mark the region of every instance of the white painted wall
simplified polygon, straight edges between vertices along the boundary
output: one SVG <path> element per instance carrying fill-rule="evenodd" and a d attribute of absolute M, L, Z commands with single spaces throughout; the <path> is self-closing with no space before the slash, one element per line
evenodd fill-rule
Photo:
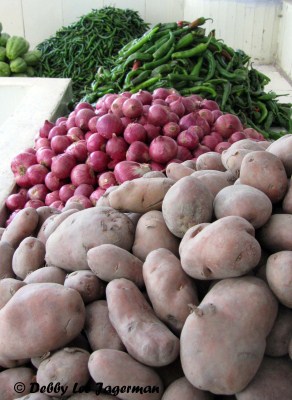
<path fill-rule="evenodd" d="M 213 17 L 214 22 L 209 21 L 205 24 L 206 30 L 216 29 L 216 36 L 223 39 L 231 47 L 242 49 L 256 61 L 262 63 L 278 63 L 285 73 L 292 79 L 292 0 L 115 0 L 0 0 L 0 20 L 5 31 L 13 35 L 25 36 L 33 48 L 42 41 L 52 35 L 60 28 L 74 22 L 81 16 L 95 9 L 110 5 L 122 8 L 128 8 L 137 10 L 143 19 L 150 23 L 175 21 L 184 19 L 189 21 L 201 16 Z"/>

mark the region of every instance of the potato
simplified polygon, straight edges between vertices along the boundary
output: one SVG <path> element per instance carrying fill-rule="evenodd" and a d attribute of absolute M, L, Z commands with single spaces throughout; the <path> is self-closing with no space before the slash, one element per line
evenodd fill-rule
<path fill-rule="evenodd" d="M 135 284 L 129 280 L 121 278 L 112 281 L 107 285 L 106 292 L 110 320 L 130 355 L 145 365 L 154 366 L 161 366 L 166 365 L 175 360 L 179 352 L 179 340 L 156 316 L 153 310 Z"/>
<path fill-rule="evenodd" d="M 84 206 L 79 202 L 75 202 L 73 201 L 71 202 L 67 202 L 63 209 L 62 208 L 62 212 L 65 212 L 69 210 L 75 210 L 79 211 L 84 210 Z"/>
<path fill-rule="evenodd" d="M 196 170 L 212 170 L 225 171 L 226 169 L 222 163 L 221 156 L 219 153 L 210 151 L 211 152 L 204 153 L 199 156 L 196 161 Z"/>
<path fill-rule="evenodd" d="M 189 304 L 193 304 L 198 305 L 198 299 L 195 284 L 191 278 L 183 271 L 179 259 L 168 250 L 162 248 L 153 251 L 149 253 L 143 265 L 143 275 L 148 295 L 156 315 L 162 321 L 173 331 L 177 334 L 179 334 L 189 313 Z"/>
<path fill-rule="evenodd" d="M 166 173 L 167 177 L 175 181 L 177 181 L 183 177 L 191 175 L 194 171 L 194 170 L 188 167 L 183 165 L 183 164 L 173 162 L 169 164 L 168 164 L 166 169 Z"/>
<path fill-rule="evenodd" d="M 109 349 L 121 350 L 125 351 L 125 347 L 122 342 L 116 331 L 110 321 L 109 317 L 109 313 L 107 303 L 105 300 L 98 300 L 100 301 L 95 301 L 86 306 L 85 332 L 91 347 L 93 351 L 106 348 Z"/>
<path fill-rule="evenodd" d="M 253 151 L 245 149 L 238 148 L 240 149 L 235 149 L 231 150 L 230 147 L 227 151 L 222 153 L 222 162 L 226 169 L 230 172 L 231 172 L 234 177 L 234 178 L 238 178 L 240 174 L 240 170 L 242 162 L 245 156 L 251 152 Z"/>
<path fill-rule="evenodd" d="M 78 292 L 72 289 L 65 288 L 61 285 L 48 283 L 26 285 L 19 289 L 3 308 L 0 311 L 0 357 L 13 360 L 36 357 L 64 346 L 77 336 L 83 328 L 85 320 L 85 308 L 81 297 Z"/>
<path fill-rule="evenodd" d="M 78 270 L 89 269 L 87 261 L 87 252 L 92 248 L 102 244 L 111 243 L 127 250 L 131 249 L 134 238 L 134 228 L 133 224 L 129 218 L 123 214 L 109 207 L 93 207 L 75 213 L 66 218 L 49 237 L 46 243 L 46 260 L 48 264 L 56 266 L 71 272 Z"/>
<path fill-rule="evenodd" d="M 12 261 L 12 268 L 14 272 L 19 278 L 24 279 L 27 275 L 27 274 L 40 268 L 44 266 L 45 260 L 45 245 L 38 239 L 34 237 L 28 237 L 22 240 L 22 241 L 14 253 Z"/>
<path fill-rule="evenodd" d="M 71 215 L 79 211 L 75 209 L 70 209 L 59 214 L 55 214 L 46 219 L 42 226 L 40 228 L 38 233 L 37 238 L 45 244 L 48 238 L 64 220 Z"/>
<path fill-rule="evenodd" d="M 292 335 L 292 310 L 280 305 L 277 318 L 273 327 L 270 333 L 267 338 L 267 344 L 265 352 L 266 355 L 274 357 L 279 357 L 287 355 L 289 350 L 289 342 Z"/>
<path fill-rule="evenodd" d="M 1 242 L 1 238 L 5 230 L 5 228 L 4 227 L 0 227 L 0 240 Z"/>
<path fill-rule="evenodd" d="M 181 332 L 181 361 L 183 370 L 188 381 L 198 389 L 210 391 L 215 394 L 233 394 L 243 390 L 256 374 L 264 355 L 266 343 L 265 339 L 271 330 L 277 315 L 278 307 L 277 301 L 266 283 L 258 278 L 252 277 L 241 277 L 221 280 L 212 287 L 198 307 L 194 307 L 194 311 L 187 319 Z"/>
<path fill-rule="evenodd" d="M 269 198 L 261 191 L 251 186 L 240 184 L 242 185 L 234 185 L 223 188 L 216 196 L 214 200 L 214 212 L 217 219 L 232 215 L 244 218 L 253 225 L 255 229 L 256 229 L 264 225 L 270 217 L 272 213 L 272 204 Z"/>
<path fill-rule="evenodd" d="M 142 270 L 143 262 L 128 251 L 112 244 L 104 244 L 90 249 L 87 254 L 87 259 L 89 267 L 101 280 L 108 282 L 117 278 L 125 278 L 131 280 L 139 287 L 143 287 L 144 285 Z"/>
<path fill-rule="evenodd" d="M 251 381 L 249 385 L 240 392 L 236 394 L 236 400 L 282 400 L 291 398 L 292 388 L 292 364 L 291 360 L 284 358 L 273 358 L 265 357 L 253 380 Z"/>
<path fill-rule="evenodd" d="M 113 400 L 113 396 L 109 395 L 101 394 L 97 395 L 95 391 L 90 391 L 92 392 L 75 394 L 69 397 L 68 400 Z M 114 400 L 119 400 L 119 398 L 118 397 L 114 397 Z"/>
<path fill-rule="evenodd" d="M 232 185 L 234 179 L 230 179 L 230 175 L 228 171 L 224 172 L 220 171 L 208 171 L 207 173 L 195 176 L 198 172 L 202 172 L 205 170 L 200 170 L 202 171 L 195 171 L 197 172 L 191 175 L 193 176 L 200 180 L 209 190 L 212 194 L 214 198 L 215 197 L 219 191 L 228 186 Z"/>
<path fill-rule="evenodd" d="M 127 216 L 132 222 L 134 226 L 135 227 L 136 227 L 139 220 L 142 215 L 141 213 L 125 213 L 126 216 L 127 214 Z"/>
<path fill-rule="evenodd" d="M 38 227 L 37 225 L 36 232 L 38 232 L 41 227 L 46 220 L 53 215 L 60 214 L 61 212 L 61 211 L 53 207 L 47 206 L 43 206 L 36 209 L 36 210 L 39 216 Z"/>
<path fill-rule="evenodd" d="M 287 307 L 292 308 L 292 251 L 280 251 L 270 256 L 267 261 L 266 270 L 266 275 L 269 286 L 281 303 Z"/>
<path fill-rule="evenodd" d="M 211 393 L 205 392 L 198 389 L 191 385 L 185 377 L 182 377 L 173 382 L 165 391 L 162 397 L 162 400 L 176 400 L 180 399 L 189 400 L 211 400 L 215 397 Z"/>
<path fill-rule="evenodd" d="M 0 241 L 0 280 L 6 278 L 13 278 L 16 276 L 15 275 L 12 268 L 12 263 L 13 255 L 15 250 L 9 243 L 2 241 Z"/>
<path fill-rule="evenodd" d="M 261 255 L 261 249 L 259 244 L 254 237 L 255 233 L 253 226 L 247 221 L 241 217 L 233 216 L 229 216 L 220 219 L 205 227 L 200 232 L 194 231 L 192 235 L 188 235 L 189 239 L 184 241 L 180 248 L 181 265 L 185 272 L 192 277 L 198 279 L 220 279 L 240 276 L 245 274 L 254 268 L 259 262 Z"/>
<path fill-rule="evenodd" d="M 168 228 L 175 236 L 182 238 L 185 233 L 190 227 L 203 222 L 210 222 L 212 218 L 213 208 L 212 206 L 213 202 L 213 196 L 206 186 L 197 179 L 191 176 L 190 176 L 179 179 L 167 193 L 163 201 L 162 208 L 163 217 Z"/>
<path fill-rule="evenodd" d="M 288 186 L 288 181 L 285 169 L 282 161 L 273 154 L 266 151 L 254 151 L 245 156 L 242 162 L 240 170 L 240 180 L 242 184 L 244 184 L 255 187 L 265 193 L 270 199 L 272 203 L 276 203 L 283 199 L 286 193 Z"/>
<path fill-rule="evenodd" d="M 292 136 L 291 134 L 287 134 L 278 139 L 270 144 L 266 151 L 278 157 L 282 162 L 285 168 L 288 177 L 291 177 L 292 173 Z"/>
<path fill-rule="evenodd" d="M 93 301 L 98 300 L 104 297 L 105 293 L 105 284 L 91 271 L 83 270 L 79 270 L 81 271 L 76 271 L 66 276 L 64 283 L 64 287 L 71 288 L 77 290 L 80 294 L 85 304 L 87 304 Z"/>
<path fill-rule="evenodd" d="M 133 180 L 122 183 L 117 189 L 109 194 L 109 200 L 110 206 L 117 210 L 125 212 L 129 212 L 144 213 L 153 210 L 161 210 L 162 202 L 166 193 L 174 183 L 174 181 L 168 178 L 144 178 L 142 179 L 138 178 Z"/>
<path fill-rule="evenodd" d="M 0 358 L 0 371 L 2 367 L 3 368 L 6 369 L 19 367 L 24 366 L 29 363 L 30 360 L 29 359 L 13 360 L 9 360 L 4 358 Z"/>
<path fill-rule="evenodd" d="M 141 177 L 143 178 L 165 178 L 165 174 L 161 171 L 151 171 L 149 172 L 148 172 Z"/>
<path fill-rule="evenodd" d="M 188 167 L 189 168 L 194 169 L 192 170 L 196 170 L 196 161 L 194 160 L 187 160 L 181 163 L 181 164 Z"/>
<path fill-rule="evenodd" d="M 38 392 L 34 393 L 28 394 L 22 397 L 16 399 L 21 400 L 52 400 L 52 397 L 49 397 L 48 395 Z"/>
<path fill-rule="evenodd" d="M 16 279 L 12 278 L 7 278 L 0 280 L 0 309 L 9 301 L 16 292 L 19 289 L 26 284 L 26 283 Z"/>
<path fill-rule="evenodd" d="M 184 246 L 188 244 L 189 240 L 193 238 L 206 227 L 210 225 L 212 223 L 202 223 L 192 227 L 186 232 L 181 241 L 179 247 L 179 253 L 180 255 L 183 250 Z"/>
<path fill-rule="evenodd" d="M 292 220 L 292 214 L 273 214 L 266 224 L 257 231 L 257 237 L 262 247 L 271 253 L 276 252 L 287 250 L 292 251 L 292 232 L 291 228 Z"/>
<path fill-rule="evenodd" d="M 34 232 L 38 224 L 39 216 L 35 208 L 28 207 L 20 211 L 11 222 L 8 226 L 3 233 L 1 240 L 9 243 L 12 247 L 16 248 L 25 237 L 31 236 Z"/>
<path fill-rule="evenodd" d="M 108 388 L 107 392 L 117 395 L 121 400 L 160 400 L 163 392 L 163 385 L 161 380 L 157 373 L 152 369 L 138 362 L 128 354 L 122 351 L 109 349 L 103 349 L 95 351 L 91 354 L 88 365 L 90 374 L 95 382 L 102 382 L 102 388 Z"/>
<path fill-rule="evenodd" d="M 176 360 L 166 366 L 154 368 L 161 378 L 164 386 L 165 388 L 168 387 L 171 383 L 180 378 L 184 376 L 182 369 L 179 355 Z"/>
<path fill-rule="evenodd" d="M 289 355 L 292 360 L 292 336 L 290 341 L 288 351 L 289 349 Z"/>
<path fill-rule="evenodd" d="M 283 212 L 288 214 L 292 214 L 292 179 L 290 178 L 288 185 L 288 189 L 284 197 L 282 202 L 282 206 Z"/>
<path fill-rule="evenodd" d="M 88 369 L 88 364 L 90 353 L 80 348 L 63 348 L 45 359 L 39 365 L 36 376 L 36 382 L 41 386 L 47 387 L 52 381 L 53 387 L 59 382 L 61 390 L 59 393 L 54 393 L 54 396 L 59 398 L 65 395 L 67 396 L 77 391 L 81 387 L 85 386 L 89 380 L 90 377 Z"/>
<path fill-rule="evenodd" d="M 232 151 L 236 149 L 245 149 L 255 151 L 260 151 L 263 149 L 263 145 L 261 142 L 257 142 L 251 139 L 243 139 L 232 144 L 229 148 L 230 149 L 225 150 L 222 154 L 226 151 L 230 150 Z"/>
<path fill-rule="evenodd" d="M 30 393 L 30 385 L 32 381 L 33 383 L 35 373 L 31 368 L 21 367 L 14 368 L 8 369 L 0 373 L 1 400 L 12 400 L 18 398 L 22 396 Z"/>
<path fill-rule="evenodd" d="M 30 273 L 25 277 L 24 282 L 28 284 L 35 283 L 54 283 L 63 285 L 66 278 L 66 272 L 60 268 L 53 266 L 47 266 Z"/>
<path fill-rule="evenodd" d="M 110 207 L 109 198 L 109 194 L 113 191 L 119 188 L 119 186 L 112 186 L 108 188 L 104 194 L 100 197 L 96 203 L 96 207 L 103 206 Z"/>

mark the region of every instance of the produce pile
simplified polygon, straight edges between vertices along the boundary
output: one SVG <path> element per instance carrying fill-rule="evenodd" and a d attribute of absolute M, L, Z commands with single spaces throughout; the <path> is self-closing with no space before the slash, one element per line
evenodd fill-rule
<path fill-rule="evenodd" d="M 187 22 L 158 24 L 141 37 L 130 42 L 120 50 L 111 69 L 99 69 L 94 81 L 84 100 L 92 103 L 106 93 L 118 93 L 129 90 L 134 93 L 141 89 L 152 91 L 156 88 L 161 87 L 176 88 L 183 96 L 195 93 L 214 100 L 219 103 L 223 111 L 238 115 L 242 122 L 273 138 L 271 127 L 278 127 L 292 133 L 292 110 L 291 105 L 278 102 L 279 95 L 273 92 L 265 93 L 265 86 L 269 83 L 270 79 L 250 64 L 250 57 L 240 50 L 235 50 L 229 47 L 221 40 L 215 37 L 215 32 L 211 31 L 207 36 L 202 26 L 206 20 L 202 17 L 191 23 Z"/>
<path fill-rule="evenodd" d="M 7 198 L 6 205 L 12 213 L 7 223 L 11 221 L 19 210 L 25 207 L 40 207 L 46 205 L 62 209 L 68 202 L 79 201 L 87 207 L 92 207 L 108 187 L 139 177 L 151 170 L 165 170 L 169 163 L 196 159 L 200 154 L 211 151 L 221 152 L 229 147 L 233 142 L 246 138 L 252 138 L 256 140 L 264 140 L 263 136 L 252 128 L 244 128 L 237 116 L 230 114 L 222 114 L 217 103 L 212 100 L 203 100 L 199 95 L 182 96 L 173 89 L 160 88 L 151 93 L 142 89 L 138 93 L 108 94 L 99 99 L 94 108 L 90 103 L 80 102 L 68 117 L 61 117 L 54 123 L 46 121 L 40 130 L 34 146 L 17 155 L 11 162 L 11 168 L 20 190 Z"/>
<path fill-rule="evenodd" d="M 39 63 L 40 63 L 41 53 L 39 50 L 33 50 L 29 51 L 30 46 L 28 41 L 22 37 L 16 36 L 9 37 L 10 35 L 2 31 L 2 25 L 0 21 L 0 77 L 11 77 L 9 76 L 20 77 L 33 77 L 35 74 L 35 70 Z"/>
<path fill-rule="evenodd" d="M 254 400 L 289 400 L 292 392 L 292 195 L 291 172 L 292 135 L 286 135 L 274 142 L 245 139 L 234 143 L 223 153 L 210 152 L 202 154 L 196 160 L 169 164 L 165 172 L 155 171 L 108 189 L 94 207 L 86 209 L 79 203 L 67 204 L 63 211 L 47 206 L 36 209 L 29 207 L 19 212 L 6 229 L 1 228 L 0 255 L 0 384 L 3 400 L 15 400 L 16 383 L 21 381 L 22 399 L 41 400 L 57 399 L 86 400 L 117 398 L 123 400 L 215 400 L 219 399 Z M 29 394 L 32 387 L 37 394 Z"/>
<path fill-rule="evenodd" d="M 97 68 L 104 66 L 110 69 L 113 65 L 113 56 L 127 43 L 134 38 L 138 37 L 144 33 L 148 28 L 148 24 L 144 22 L 136 11 L 127 9 L 123 10 L 115 7 L 105 7 L 98 10 L 93 10 L 89 13 L 83 16 L 76 22 L 68 26 L 62 28 L 53 36 L 40 43 L 37 47 L 42 53 L 41 63 L 38 70 L 38 76 L 49 77 L 71 78 L 73 90 L 73 103 L 78 102 L 84 95 L 84 89 L 89 87 L 94 78 Z"/>

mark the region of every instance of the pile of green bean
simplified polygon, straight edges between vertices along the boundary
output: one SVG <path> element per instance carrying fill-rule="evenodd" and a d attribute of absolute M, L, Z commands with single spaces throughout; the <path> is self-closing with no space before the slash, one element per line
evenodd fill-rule
<path fill-rule="evenodd" d="M 71 78 L 72 82 L 74 98 L 72 102 L 79 101 L 84 94 L 84 89 L 93 81 L 96 70 L 100 66 L 112 67 L 113 57 L 123 46 L 134 38 L 141 36 L 150 26 L 142 20 L 137 11 L 109 7 L 105 7 L 98 10 L 93 10 L 89 13 L 83 16 L 76 22 L 66 27 L 62 27 L 56 34 L 39 44 L 37 48 L 42 51 L 42 56 L 40 65 L 37 75 L 44 77 L 52 77 Z"/>
<path fill-rule="evenodd" d="M 130 90 L 133 94 L 141 89 L 152 91 L 159 87 L 171 87 L 177 89 L 183 96 L 195 93 L 207 98 L 214 99 L 223 111 L 238 115 L 245 125 L 256 129 L 267 137 L 273 138 L 277 136 L 270 128 L 276 126 L 291 132 L 292 128 L 291 116 L 292 112 L 292 104 L 282 104 L 278 102 L 278 95 L 273 92 L 265 93 L 264 88 L 270 80 L 267 76 L 255 69 L 250 62 L 250 57 L 240 50 L 235 50 L 229 47 L 221 40 L 216 39 L 214 30 L 207 35 L 201 25 L 205 24 L 206 19 L 202 17 L 191 23 L 187 22 L 158 24 L 138 39 L 132 40 L 120 50 L 112 69 L 100 68 L 97 72 L 91 87 L 84 99 L 92 103 L 107 93 L 118 93 Z"/>

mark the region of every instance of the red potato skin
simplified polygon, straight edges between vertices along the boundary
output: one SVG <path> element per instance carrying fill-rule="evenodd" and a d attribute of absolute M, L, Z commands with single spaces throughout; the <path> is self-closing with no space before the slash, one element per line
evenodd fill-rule
<path fill-rule="evenodd" d="M 1 400 L 10 400 L 14 399 L 17 392 L 15 389 L 15 385 L 20 382 L 22 385 L 16 387 L 24 388 L 22 394 L 30 394 L 30 383 L 35 381 L 35 375 L 34 371 L 30 368 L 24 367 L 17 367 L 15 368 L 11 368 L 4 371 L 0 373 Z"/>
<path fill-rule="evenodd" d="M 226 169 L 224 165 L 222 163 L 221 156 L 219 153 L 215 152 L 206 152 L 208 153 L 201 154 L 198 158 L 196 162 L 196 170 L 210 170 L 225 171 Z"/>
<path fill-rule="evenodd" d="M 213 394 L 198 389 L 191 385 L 185 377 L 182 377 L 173 382 L 165 391 L 162 397 L 162 400 L 176 400 L 180 399 L 189 400 L 213 400 L 214 398 Z"/>
<path fill-rule="evenodd" d="M 45 252 L 45 245 L 41 241 L 34 237 L 28 237 L 23 240 L 15 251 L 13 256 L 12 263 L 12 268 L 15 274 L 20 278 L 25 279 L 26 275 L 31 272 L 36 270 L 44 266 Z"/>
<path fill-rule="evenodd" d="M 13 272 L 12 265 L 12 261 L 15 250 L 10 244 L 4 241 L 0 241 L 0 279 L 11 278 L 15 278 L 15 273 Z"/>
<path fill-rule="evenodd" d="M 111 281 L 107 286 L 106 294 L 108 305 L 110 321 L 116 330 L 128 352 L 132 357 L 146 365 L 156 367 L 163 366 L 168 364 L 175 360 L 179 352 L 179 340 L 156 316 L 153 310 L 143 295 L 134 283 L 128 280 L 122 278 Z"/>
<path fill-rule="evenodd" d="M 8 278 L 4 279 L 0 279 L 0 309 L 4 307 L 4 306 L 20 288 L 26 284 L 26 283 L 14 278 Z"/>
<path fill-rule="evenodd" d="M 226 172 L 218 171 L 205 170 L 209 172 L 204 174 L 199 175 L 193 174 L 191 175 L 198 179 L 207 187 L 214 197 L 218 194 L 219 191 L 228 186 L 232 185 L 233 181 L 230 176 L 230 174 L 227 170 Z M 198 171 L 199 172 L 203 172 L 204 170 Z"/>
<path fill-rule="evenodd" d="M 280 305 L 276 321 L 270 333 L 267 338 L 267 344 L 265 352 L 265 355 L 273 357 L 281 357 L 287 355 L 289 350 L 289 342 L 291 337 L 292 329 L 292 310 L 288 308 L 284 307 Z"/>
<path fill-rule="evenodd" d="M 257 232 L 257 238 L 262 247 L 270 253 L 275 253 L 281 251 L 292 251 L 292 232 L 291 228 L 292 220 L 292 214 L 273 214 L 267 222 L 267 223 L 260 228 Z"/>
<path fill-rule="evenodd" d="M 194 171 L 194 170 L 182 164 L 178 163 L 169 163 L 166 169 L 166 176 L 171 179 L 175 181 L 177 181 L 183 177 L 191 175 Z"/>
<path fill-rule="evenodd" d="M 77 212 L 79 210 L 73 209 L 69 209 L 71 210 L 62 211 L 62 213 L 60 214 L 55 214 L 46 219 L 41 227 L 40 227 L 37 238 L 43 242 L 45 244 L 48 238 L 64 220 L 69 216 Z"/>
<path fill-rule="evenodd" d="M 66 272 L 60 268 L 53 266 L 46 266 L 30 273 L 25 277 L 24 282 L 28 284 L 35 283 L 54 283 L 63 285 L 66 278 Z"/>
<path fill-rule="evenodd" d="M 64 283 L 64 287 L 71 288 L 77 290 L 80 294 L 85 304 L 87 304 L 100 299 L 104 297 L 105 293 L 105 284 L 91 271 L 80 270 L 82 271 L 76 271 L 66 276 Z"/>
<path fill-rule="evenodd" d="M 210 391 L 215 394 L 231 395 L 243 390 L 254 377 L 263 359 L 266 344 L 265 339 L 271 330 L 277 315 L 278 307 L 278 302 L 265 282 L 256 277 L 243 277 L 221 280 L 212 287 L 198 307 L 194 307 L 194 312 L 187 318 L 181 334 L 181 360 L 184 373 L 189 382 L 198 389 Z"/>
<path fill-rule="evenodd" d="M 292 173 L 292 135 L 288 134 L 283 136 L 277 140 L 271 143 L 269 147 L 267 148 L 267 152 L 273 154 L 279 158 L 282 162 L 285 168 L 288 177 L 291 177 Z"/>

